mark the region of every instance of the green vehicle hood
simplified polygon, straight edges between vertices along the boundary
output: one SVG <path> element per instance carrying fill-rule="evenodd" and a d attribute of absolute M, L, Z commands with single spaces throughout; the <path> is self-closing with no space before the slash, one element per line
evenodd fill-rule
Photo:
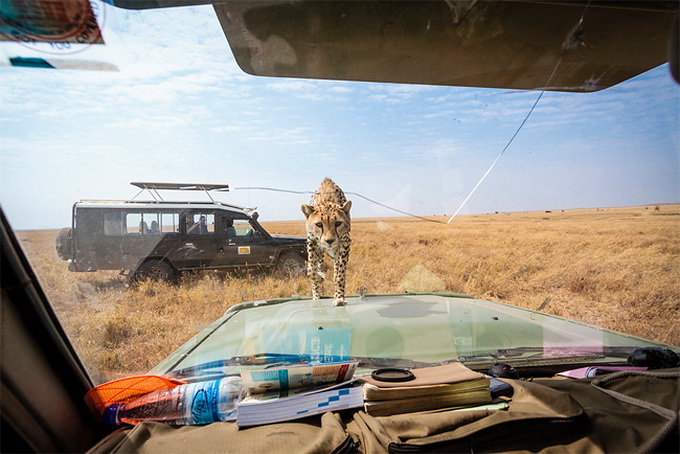
<path fill-rule="evenodd" d="M 348 297 L 346 307 L 332 307 L 332 299 L 313 300 L 300 298 L 265 300 L 236 305 L 152 370 L 152 373 L 162 374 L 180 370 L 189 370 L 200 375 L 231 374 L 250 364 L 241 359 L 254 355 L 302 355 L 313 360 L 327 361 L 363 358 L 383 367 L 388 365 L 413 366 L 459 360 L 474 368 L 483 369 L 497 361 L 522 366 L 564 365 L 565 370 L 575 364 L 624 363 L 628 354 L 638 347 L 677 348 L 554 316 L 505 304 L 472 298 L 466 295 L 433 293 L 423 294 L 407 293 Z"/>

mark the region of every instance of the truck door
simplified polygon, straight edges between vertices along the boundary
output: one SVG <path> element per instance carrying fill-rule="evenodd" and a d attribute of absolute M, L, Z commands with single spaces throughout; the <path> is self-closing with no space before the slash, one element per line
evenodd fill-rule
<path fill-rule="evenodd" d="M 233 219 L 227 217 L 223 218 L 225 227 L 223 240 L 225 261 L 227 266 L 247 266 L 270 265 L 273 260 L 273 250 L 269 243 L 269 239 L 260 230 L 259 225 L 251 225 L 247 219 Z"/>
<path fill-rule="evenodd" d="M 183 265 L 181 268 L 189 269 L 204 268 L 214 268 L 224 266 L 224 255 L 221 250 L 222 246 L 218 241 L 215 225 L 215 211 L 191 210 L 184 213 L 182 230 L 183 234 L 183 240 L 180 246 L 183 256 Z"/>

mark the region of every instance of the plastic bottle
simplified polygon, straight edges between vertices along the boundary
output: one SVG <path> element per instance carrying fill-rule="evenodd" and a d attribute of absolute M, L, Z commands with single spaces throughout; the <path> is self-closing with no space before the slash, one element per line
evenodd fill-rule
<path fill-rule="evenodd" d="M 206 424 L 217 421 L 230 421 L 236 419 L 236 405 L 242 397 L 242 390 L 240 377 L 227 377 L 221 379 L 180 385 L 146 394 L 125 404 L 114 404 L 107 407 L 102 417 L 103 423 L 108 425 L 135 424 L 144 421 L 157 421 L 180 425 L 193 425 Z"/>

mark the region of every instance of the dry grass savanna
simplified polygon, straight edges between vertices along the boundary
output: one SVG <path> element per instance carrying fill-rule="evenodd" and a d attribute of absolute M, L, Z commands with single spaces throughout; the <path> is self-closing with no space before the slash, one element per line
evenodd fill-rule
<path fill-rule="evenodd" d="M 669 344 L 680 345 L 680 204 L 669 205 L 524 213 L 508 213 L 461 216 L 449 225 L 408 218 L 354 219 L 352 228 L 353 242 L 347 278 L 347 294 L 356 294 L 357 287 L 366 287 L 369 293 L 401 292 L 405 290 L 455 292 L 529 308 Z M 266 272 L 234 273 L 203 272 L 184 275 L 178 286 L 154 281 L 132 286 L 116 272 L 71 273 L 55 253 L 54 242 L 57 231 L 18 231 L 18 235 L 49 299 L 96 383 L 126 375 L 145 372 L 236 303 L 261 299 L 311 294 L 311 284 L 305 276 L 290 278 Z M 272 222 L 263 224 L 272 233 L 304 235 L 304 219 L 292 222 Z M 324 295 L 332 294 L 332 279 L 324 282 Z M 446 221 L 442 216 L 431 220 Z"/>

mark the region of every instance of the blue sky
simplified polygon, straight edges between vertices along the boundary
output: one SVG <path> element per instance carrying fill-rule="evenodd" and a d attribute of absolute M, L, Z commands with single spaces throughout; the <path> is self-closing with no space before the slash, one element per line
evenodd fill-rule
<path fill-rule="evenodd" d="M 242 72 L 235 63 L 215 15 L 209 7 L 134 12 L 102 6 L 100 18 L 107 46 L 94 46 L 63 58 L 86 58 L 116 64 L 118 72 L 0 68 L 0 203 L 15 229 L 57 228 L 70 225 L 70 206 L 79 199 L 127 199 L 138 193 L 130 181 L 227 183 L 234 187 L 262 186 L 312 192 L 326 175 L 350 192 L 356 192 L 390 206 L 420 215 L 453 214 L 518 128 L 539 92 L 251 77 Z M 611 89 L 589 94 L 546 93 L 519 135 L 461 213 L 538 210 L 680 202 L 680 91 L 664 65 Z M 226 202 L 258 207 L 262 220 L 302 219 L 299 207 L 310 196 L 239 190 L 217 197 Z M 388 216 L 398 214 L 355 197 L 352 214 L 356 217 Z M 0 56 L 4 59 L 19 53 L 40 55 L 46 48 L 31 50 L 17 44 L 1 43 Z"/>

